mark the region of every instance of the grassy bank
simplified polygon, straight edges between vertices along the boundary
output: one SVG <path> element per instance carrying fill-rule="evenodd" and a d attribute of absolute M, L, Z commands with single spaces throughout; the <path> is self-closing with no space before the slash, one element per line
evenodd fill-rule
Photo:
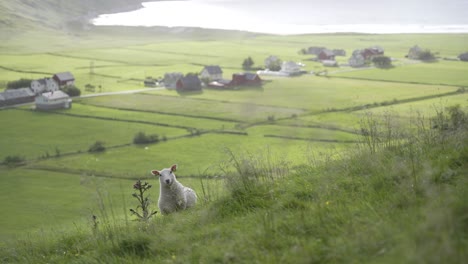
<path fill-rule="evenodd" d="M 468 226 L 467 220 L 468 154 L 467 115 L 459 108 L 453 108 L 427 123 L 415 121 L 413 133 L 389 133 L 393 128 L 380 120 L 371 120 L 362 128 L 376 132 L 365 135 L 355 149 L 341 154 L 340 159 L 312 159 L 299 166 L 292 166 L 280 156 L 269 153 L 254 155 L 247 152 L 229 152 L 223 167 L 236 168 L 224 174 L 222 191 L 215 187 L 208 192 L 210 184 L 206 182 L 198 188 L 200 202 L 196 208 L 167 216 L 157 216 L 147 223 L 133 222 L 127 217 L 97 213 L 98 223 L 77 226 L 64 232 L 56 232 L 34 235 L 3 246 L 0 252 L 0 259 L 7 263 L 113 263 L 117 262 L 136 263 L 168 262 L 173 263 L 233 263 L 237 262 L 266 263 L 463 263 L 467 260 Z M 428 126 L 439 127 L 432 130 Z"/>

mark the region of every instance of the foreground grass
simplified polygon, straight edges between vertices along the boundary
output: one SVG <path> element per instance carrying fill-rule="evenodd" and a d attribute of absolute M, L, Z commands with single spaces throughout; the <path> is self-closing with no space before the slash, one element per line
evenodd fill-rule
<path fill-rule="evenodd" d="M 236 168 L 236 172 L 225 173 L 225 194 L 215 199 L 208 198 L 199 191 L 200 203 L 195 209 L 162 217 L 158 216 L 148 223 L 106 221 L 106 216 L 98 216 L 102 221 L 96 226 L 80 226 L 63 233 L 52 233 L 44 236 L 32 237 L 4 246 L 0 252 L 0 259 L 8 263 L 147 263 L 162 262 L 185 263 L 314 263 L 318 262 L 333 263 L 464 263 L 468 258 L 467 190 L 468 138 L 466 125 L 453 127 L 448 123 L 448 130 L 421 130 L 404 142 L 396 138 L 392 147 L 374 149 L 363 144 L 340 159 L 307 163 L 293 167 L 283 159 L 270 156 L 256 156 L 231 152 L 228 165 Z"/>

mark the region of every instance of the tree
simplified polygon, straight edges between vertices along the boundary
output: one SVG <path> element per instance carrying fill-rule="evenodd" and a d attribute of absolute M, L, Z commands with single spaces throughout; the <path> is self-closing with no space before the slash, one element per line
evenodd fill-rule
<path fill-rule="evenodd" d="M 92 144 L 88 150 L 88 152 L 93 153 L 97 152 L 101 152 L 105 151 L 104 142 L 100 141 L 97 141 L 93 144 Z"/>
<path fill-rule="evenodd" d="M 423 50 L 425 51 L 421 51 L 418 56 L 419 58 L 419 60 L 426 61 L 433 61 L 437 58 L 435 58 L 435 54 L 433 53 L 429 50 Z"/>
<path fill-rule="evenodd" d="M 242 64 L 242 68 L 246 70 L 250 70 L 254 64 L 254 62 L 250 56 L 248 58 L 244 59 L 243 63 Z"/>
<path fill-rule="evenodd" d="M 134 136 L 133 143 L 135 144 L 139 144 L 154 143 L 159 141 L 159 135 L 155 134 L 149 135 L 147 135 L 143 132 L 139 132 Z"/>
<path fill-rule="evenodd" d="M 392 67 L 392 62 L 390 57 L 384 56 L 374 56 L 372 59 L 372 61 L 377 68 L 388 68 Z"/>
<path fill-rule="evenodd" d="M 273 71 L 279 71 L 281 70 L 282 62 L 278 57 L 274 56 L 269 56 L 269 57 L 265 59 L 265 67 L 270 70 Z"/>

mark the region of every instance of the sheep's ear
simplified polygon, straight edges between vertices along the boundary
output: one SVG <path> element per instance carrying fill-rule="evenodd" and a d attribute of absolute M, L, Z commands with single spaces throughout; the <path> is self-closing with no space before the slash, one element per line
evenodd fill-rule
<path fill-rule="evenodd" d="M 177 167 L 177 165 L 175 164 L 171 166 L 171 170 L 172 172 L 176 171 Z"/>
<path fill-rule="evenodd" d="M 160 175 L 160 172 L 156 170 L 152 170 L 151 172 L 152 174 L 157 176 Z"/>

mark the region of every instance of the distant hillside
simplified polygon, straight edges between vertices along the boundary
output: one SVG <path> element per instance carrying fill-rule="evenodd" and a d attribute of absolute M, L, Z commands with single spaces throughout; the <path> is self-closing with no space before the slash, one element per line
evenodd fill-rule
<path fill-rule="evenodd" d="M 141 6 L 142 0 L 82 0 L 78 1 L 74 0 L 43 0 L 39 1 L 33 0 L 11 0 L 0 2 L 0 30 L 3 36 L 14 33 L 18 33 L 25 30 L 38 29 L 69 30 L 79 29 L 86 25 L 87 20 L 101 13 L 110 13 L 136 9 Z"/>

